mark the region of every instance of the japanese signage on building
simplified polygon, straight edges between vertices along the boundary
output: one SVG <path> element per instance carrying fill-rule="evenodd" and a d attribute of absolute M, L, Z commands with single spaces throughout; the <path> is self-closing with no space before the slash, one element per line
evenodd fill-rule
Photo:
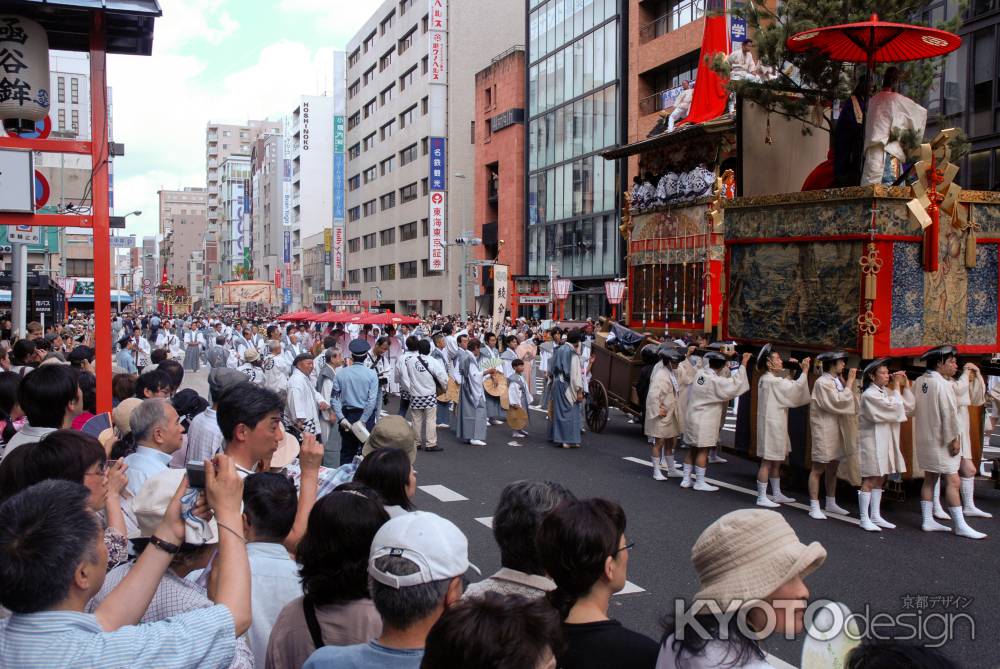
<path fill-rule="evenodd" d="M 283 172 L 282 195 L 282 224 L 286 229 L 290 229 L 292 224 L 291 218 L 292 174 L 292 138 L 286 133 L 283 143 Z M 290 127 L 286 118 L 286 120 L 285 128 Z M 286 241 L 286 249 L 288 248 Z"/>
<path fill-rule="evenodd" d="M 446 190 L 447 184 L 446 149 L 446 139 L 443 137 L 430 137 L 429 166 L 429 190 L 436 191 Z"/>
<path fill-rule="evenodd" d="M 493 266 L 494 289 L 493 302 L 493 323 L 495 327 L 503 322 L 508 305 L 509 298 L 508 287 L 508 266 L 498 264 Z"/>
<path fill-rule="evenodd" d="M 445 191 L 431 191 L 429 199 L 430 203 L 429 210 L 429 271 L 443 271 L 445 267 L 444 251 L 445 233 L 445 215 L 447 195 Z"/>
<path fill-rule="evenodd" d="M 233 271 L 244 264 L 244 232 L 245 190 L 243 182 L 237 182 L 232 185 L 230 213 L 230 264 Z"/>
<path fill-rule="evenodd" d="M 332 281 L 343 281 L 345 272 L 344 262 L 345 212 L 345 117 L 337 114 L 334 118 L 334 139 L 333 202 L 333 220 L 332 249 L 327 247 L 327 264 L 332 264 Z"/>

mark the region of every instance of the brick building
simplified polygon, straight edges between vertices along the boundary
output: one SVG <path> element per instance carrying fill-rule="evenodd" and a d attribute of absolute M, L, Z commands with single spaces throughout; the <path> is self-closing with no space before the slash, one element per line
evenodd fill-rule
<path fill-rule="evenodd" d="M 525 267 L 524 222 L 524 170 L 525 166 L 524 97 L 525 55 L 523 46 L 514 46 L 494 58 L 490 65 L 475 74 L 475 115 L 473 130 L 475 143 L 474 166 L 474 233 L 483 240 L 482 246 L 474 247 L 479 259 L 497 259 L 499 263 L 509 265 L 509 276 L 522 275 Z M 491 273 L 482 272 L 480 278 L 483 307 L 492 300 L 493 288 Z"/>

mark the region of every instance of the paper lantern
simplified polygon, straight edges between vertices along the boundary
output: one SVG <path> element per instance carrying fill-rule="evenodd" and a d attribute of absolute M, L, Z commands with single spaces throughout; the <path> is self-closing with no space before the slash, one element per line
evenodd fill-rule
<path fill-rule="evenodd" d="M 46 118 L 50 109 L 49 72 L 49 49 L 46 31 L 39 23 L 17 16 L 0 14 L 0 116 L 7 131 L 17 133 L 35 131 L 35 122 Z"/>

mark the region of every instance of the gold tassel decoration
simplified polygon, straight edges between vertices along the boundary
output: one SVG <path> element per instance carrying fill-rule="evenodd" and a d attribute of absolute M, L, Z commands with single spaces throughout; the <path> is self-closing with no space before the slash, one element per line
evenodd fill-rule
<path fill-rule="evenodd" d="M 703 332 L 709 333 L 712 331 L 713 323 L 712 305 L 710 295 L 708 295 L 706 299 L 705 307 Z"/>
<path fill-rule="evenodd" d="M 877 332 L 880 325 L 880 320 L 874 316 L 872 309 L 873 305 L 871 301 L 868 300 L 865 313 L 859 316 L 857 320 L 859 328 L 859 332 L 862 336 L 862 359 L 872 359 L 874 356 L 874 334 Z"/>
<path fill-rule="evenodd" d="M 868 248 L 868 253 L 860 258 L 860 263 L 864 277 L 864 299 L 870 301 L 875 300 L 877 295 L 877 276 L 882 266 L 882 261 L 878 254 L 877 249 L 874 243 L 869 243 Z"/>
<path fill-rule="evenodd" d="M 977 236 L 975 228 L 971 226 L 969 227 L 966 241 L 965 256 L 965 265 L 967 269 L 972 269 L 976 267 L 977 245 Z"/>

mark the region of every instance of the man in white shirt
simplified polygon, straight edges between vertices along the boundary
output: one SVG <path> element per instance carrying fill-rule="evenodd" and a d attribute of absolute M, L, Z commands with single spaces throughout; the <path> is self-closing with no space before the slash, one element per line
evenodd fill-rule
<path fill-rule="evenodd" d="M 741 48 L 732 52 L 727 58 L 730 68 L 730 81 L 743 81 L 760 82 L 758 66 L 754 59 L 752 51 L 753 41 L 748 39 L 741 44 Z M 731 93 L 729 101 L 729 114 L 734 113 L 735 105 L 735 93 Z"/>
<path fill-rule="evenodd" d="M 295 358 L 293 371 L 288 383 L 287 405 L 290 416 L 300 430 L 319 436 L 321 432 L 319 423 L 320 419 L 319 411 L 325 411 L 329 409 L 329 403 L 317 392 L 313 383 L 310 378 L 314 363 L 312 356 L 308 353 L 303 353 Z"/>
<path fill-rule="evenodd" d="M 282 395 L 286 392 L 291 369 L 290 363 L 282 353 L 282 346 L 279 341 L 273 340 L 269 344 L 269 354 L 265 359 L 262 366 L 264 371 L 264 387 Z"/>
<path fill-rule="evenodd" d="M 292 560 L 282 543 L 291 531 L 297 511 L 298 501 L 294 484 L 285 476 L 268 472 L 251 475 L 245 479 L 243 493 L 243 531 L 246 538 L 251 577 L 251 599 L 252 621 L 248 636 L 257 667 L 264 667 L 269 636 L 277 618 L 285 604 L 303 595 L 296 562 Z"/>
<path fill-rule="evenodd" d="M 132 413 L 129 422 L 136 445 L 136 451 L 125 458 L 129 473 L 126 490 L 134 497 L 147 479 L 167 469 L 171 460 L 171 455 L 183 445 L 183 431 L 178 414 L 168 399 L 156 398 L 145 399 Z"/>
<path fill-rule="evenodd" d="M 675 122 L 686 117 L 689 113 L 693 97 L 693 89 L 689 80 L 683 80 L 682 85 L 682 90 L 675 100 L 673 109 L 669 115 L 667 132 L 673 132 L 675 126 Z"/>
<path fill-rule="evenodd" d="M 246 380 L 245 376 L 239 371 L 226 368 L 212 369 L 208 375 L 209 394 L 212 405 L 199 414 L 192 420 L 188 431 L 187 452 L 187 460 L 197 462 L 209 459 L 222 450 L 224 440 L 218 424 L 216 411 L 219 401 L 226 390 Z"/>

